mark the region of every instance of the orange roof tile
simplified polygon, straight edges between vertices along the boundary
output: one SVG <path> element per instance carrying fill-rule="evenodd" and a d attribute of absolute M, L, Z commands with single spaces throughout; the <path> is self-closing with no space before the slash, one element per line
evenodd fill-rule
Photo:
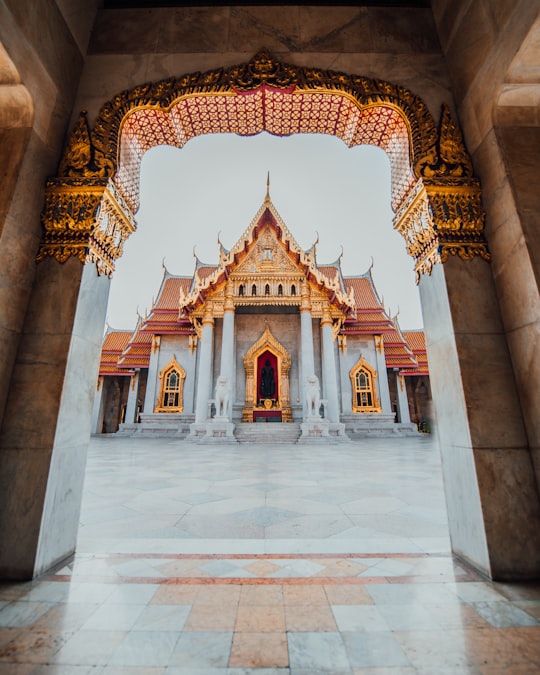
<path fill-rule="evenodd" d="M 118 366 L 118 362 L 122 355 L 122 353 L 129 341 L 133 331 L 125 331 L 111 330 L 106 333 L 103 342 L 100 360 L 99 373 L 100 376 L 107 375 L 119 375 L 124 376 L 133 374 L 131 370 L 119 370 Z"/>
<path fill-rule="evenodd" d="M 375 288 L 369 276 L 362 276 L 360 277 L 346 277 L 344 280 L 347 292 L 352 286 L 353 290 L 357 309 L 367 309 L 382 308 L 382 304 L 378 297 Z"/>
<path fill-rule="evenodd" d="M 317 269 L 329 279 L 334 280 L 339 273 L 338 267 L 331 265 L 317 265 Z"/>
<path fill-rule="evenodd" d="M 196 271 L 197 276 L 198 275 L 199 279 L 203 280 L 205 279 L 215 272 L 218 268 L 217 266 L 200 266 Z"/>
<path fill-rule="evenodd" d="M 413 352 L 418 365 L 417 368 L 410 371 L 403 371 L 402 375 L 429 375 L 429 369 L 424 331 L 418 330 L 414 331 L 403 331 L 403 335 Z"/>
<path fill-rule="evenodd" d="M 128 342 L 133 332 L 134 331 L 112 330 L 106 334 L 102 346 L 102 351 L 122 352 Z"/>
<path fill-rule="evenodd" d="M 153 308 L 153 311 L 157 310 L 166 311 L 168 310 L 178 312 L 179 306 L 179 300 L 181 288 L 186 295 L 189 291 L 192 281 L 192 277 L 179 277 L 167 276 L 163 281 L 158 296 L 157 300 Z"/>

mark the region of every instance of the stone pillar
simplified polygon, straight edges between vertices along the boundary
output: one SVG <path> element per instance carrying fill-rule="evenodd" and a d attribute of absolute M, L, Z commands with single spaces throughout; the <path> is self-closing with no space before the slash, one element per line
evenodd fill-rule
<path fill-rule="evenodd" d="M 83 265 L 74 257 L 61 264 L 50 257 L 37 266 L 36 282 L 27 314 L 0 439 L 0 577 L 17 579 L 28 579 L 39 575 L 75 552 L 88 443 L 90 436 L 92 407 L 94 400 L 110 281 L 106 275 L 98 276 L 94 264 Z"/>
<path fill-rule="evenodd" d="M 330 313 L 327 309 L 322 316 L 321 323 L 322 353 L 323 379 L 324 393 L 323 398 L 327 399 L 327 417 L 331 423 L 335 423 L 339 422 L 339 407 L 337 383 L 337 377 L 334 350 L 333 329 Z"/>
<path fill-rule="evenodd" d="M 397 392 L 398 414 L 400 423 L 409 424 L 411 423 L 405 379 L 403 375 L 396 373 L 396 386 Z"/>
<path fill-rule="evenodd" d="M 99 377 L 93 406 L 91 428 L 91 434 L 97 434 L 101 433 L 103 421 L 104 406 L 106 394 L 106 383 L 104 377 Z"/>
<path fill-rule="evenodd" d="M 149 364 L 147 379 L 147 383 L 143 408 L 143 412 L 146 414 L 153 414 L 156 406 L 157 389 L 158 385 L 159 355 L 160 336 L 155 335 L 152 339 L 152 343 Z"/>
<path fill-rule="evenodd" d="M 232 394 L 233 390 L 234 367 L 235 361 L 234 338 L 234 328 L 235 308 L 232 296 L 232 284 L 229 282 L 226 289 L 226 297 L 224 309 L 222 337 L 220 375 L 226 377 L 229 394 L 229 407 L 228 416 L 230 421 L 232 416 L 233 400 Z"/>
<path fill-rule="evenodd" d="M 313 335 L 311 307 L 309 292 L 309 287 L 305 281 L 302 285 L 302 298 L 300 310 L 301 326 L 301 366 L 302 368 L 300 393 L 304 401 L 304 391 L 306 380 L 309 375 L 315 374 Z M 305 418 L 306 412 L 305 400 L 303 406 Z"/>
<path fill-rule="evenodd" d="M 384 348 L 384 341 L 382 335 L 375 335 L 374 337 L 375 341 L 376 365 L 378 376 L 379 395 L 382 412 L 386 414 L 393 414 L 391 403 L 385 357 Z"/>
<path fill-rule="evenodd" d="M 494 579 L 518 579 L 537 578 L 540 571 L 540 509 L 531 456 L 528 446 L 507 346 L 500 318 L 490 265 L 479 257 L 465 260 L 450 255 L 444 265 L 434 265 L 431 275 L 421 275 L 420 287 L 430 368 L 430 379 L 435 405 L 452 550 Z"/>
<path fill-rule="evenodd" d="M 212 307 L 207 305 L 205 313 L 202 322 L 202 333 L 199 352 L 199 360 L 195 417 L 195 422 L 197 423 L 206 421 L 208 417 L 208 402 L 211 397 L 211 382 L 213 347 L 213 331 L 214 321 Z"/>
<path fill-rule="evenodd" d="M 140 371 L 137 369 L 131 377 L 125 415 L 125 424 L 133 424 L 136 420 L 139 387 L 139 381 Z"/>

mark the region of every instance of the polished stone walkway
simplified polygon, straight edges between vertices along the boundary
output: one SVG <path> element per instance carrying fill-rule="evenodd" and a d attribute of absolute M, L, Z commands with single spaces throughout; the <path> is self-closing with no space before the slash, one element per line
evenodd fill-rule
<path fill-rule="evenodd" d="M 429 438 L 370 440 L 339 446 L 198 446 L 172 440 L 96 437 L 90 449 L 77 557 L 36 582 L 0 586 L 0 674 L 5 675 L 239 675 L 247 673 L 305 675 L 449 673 L 540 673 L 540 587 L 489 583 L 450 555 L 437 447 Z"/>

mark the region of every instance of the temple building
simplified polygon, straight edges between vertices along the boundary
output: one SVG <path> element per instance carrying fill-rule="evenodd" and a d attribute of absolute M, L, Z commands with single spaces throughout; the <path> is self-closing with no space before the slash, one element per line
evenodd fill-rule
<path fill-rule="evenodd" d="M 219 262 L 213 266 L 197 260 L 192 276 L 174 276 L 165 269 L 157 298 L 147 316 L 139 318 L 134 331 L 107 330 L 103 343 L 92 425 L 94 433 L 130 433 L 174 434 L 201 442 L 251 439 L 250 430 L 262 438 L 297 440 L 345 440 L 363 435 L 412 434 L 427 430 L 431 413 L 431 398 L 424 332 L 401 330 L 396 317 L 388 315 L 374 285 L 371 270 L 357 276 L 343 276 L 340 258 L 331 264 L 318 264 L 315 245 L 303 251 L 275 208 L 267 190 L 266 198 L 247 229 L 230 251 L 219 242 Z"/>

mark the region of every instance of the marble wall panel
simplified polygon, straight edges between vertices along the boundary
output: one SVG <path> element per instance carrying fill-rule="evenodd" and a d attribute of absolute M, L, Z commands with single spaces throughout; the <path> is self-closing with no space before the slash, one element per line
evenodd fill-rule
<path fill-rule="evenodd" d="M 531 448 L 540 448 L 540 404 L 539 400 L 540 392 L 540 360 L 538 356 L 540 352 L 540 318 L 508 333 L 507 337 L 510 351 L 521 354 L 519 360 L 514 359 L 513 364 L 515 376 L 518 385 L 521 403 L 526 424 L 527 434 Z M 536 470 L 539 478 L 538 483 L 540 490 L 540 462 L 535 461 Z"/>
<path fill-rule="evenodd" d="M 476 568 L 482 570 L 485 574 L 490 575 L 491 571 L 488 548 L 483 520 L 482 507 L 478 488 L 476 468 L 473 455 L 470 448 L 453 444 L 450 438 L 445 439 L 439 431 L 443 480 L 452 550 L 457 555 L 468 561 Z"/>
<path fill-rule="evenodd" d="M 86 55 L 88 44 L 93 27 L 97 11 L 103 0 L 86 0 L 82 3 L 78 0 L 55 0 L 58 7 L 73 37 L 77 44 L 81 54 Z"/>
<path fill-rule="evenodd" d="M 0 452 L 0 535 L 2 543 L 0 547 L 0 579 L 29 579 L 33 577 L 33 573 L 45 493 L 49 471 L 51 446 L 36 448 L 3 448 Z"/>
<path fill-rule="evenodd" d="M 86 460 L 87 447 L 91 430 L 91 414 L 101 351 L 102 337 L 110 285 L 110 280 L 104 276 L 98 276 L 94 265 L 85 265 L 83 270 L 61 395 L 42 518 L 34 574 L 38 575 L 75 551 Z"/>
<path fill-rule="evenodd" d="M 526 448 L 499 450 L 475 450 L 474 456 L 482 499 L 482 507 L 494 579 L 535 579 L 540 571 L 540 505 L 537 488 L 533 475 L 530 455 Z"/>
<path fill-rule="evenodd" d="M 37 269 L 36 281 L 25 321 L 25 326 L 12 379 L 0 441 L 1 447 L 40 447 L 53 442 L 56 425 L 53 421 L 57 417 L 79 288 L 83 265 L 77 260 L 71 259 L 62 267 L 52 258 L 40 264 Z"/>
<path fill-rule="evenodd" d="M 156 378 L 156 382 L 151 385 L 156 394 L 154 404 L 154 406 L 157 402 L 157 397 L 159 393 L 159 372 L 168 365 L 174 356 L 180 365 L 184 368 L 186 375 L 184 382 L 183 397 L 184 413 L 189 414 L 194 413 L 194 400 L 195 380 L 196 376 L 195 365 L 196 357 L 195 352 L 191 353 L 188 346 L 188 336 L 175 336 L 163 335 L 161 338 L 158 356 L 158 366 L 155 372 Z"/>

